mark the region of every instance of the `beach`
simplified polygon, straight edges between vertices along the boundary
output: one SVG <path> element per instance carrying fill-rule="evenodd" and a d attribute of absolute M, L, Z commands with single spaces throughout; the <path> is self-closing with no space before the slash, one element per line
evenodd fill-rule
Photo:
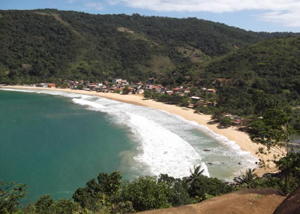
<path fill-rule="evenodd" d="M 36 87 L 20 86 L 1 86 L 1 88 L 8 89 L 16 89 L 23 90 L 21 89 L 34 90 L 44 90 L 57 91 L 69 93 L 84 94 L 84 95 L 97 96 L 118 101 L 127 103 L 149 107 L 155 109 L 166 111 L 166 112 L 180 116 L 190 121 L 195 121 L 200 125 L 205 126 L 214 132 L 227 138 L 231 141 L 234 141 L 239 147 L 240 145 L 241 150 L 250 152 L 254 156 L 259 158 L 256 153 L 261 146 L 251 141 L 250 137 L 247 133 L 237 130 L 237 127 L 222 128 L 218 128 L 217 124 L 211 123 L 211 115 L 196 114 L 193 109 L 171 105 L 166 104 L 158 102 L 148 99 L 144 99 L 142 95 L 122 95 L 114 93 L 104 93 L 92 91 L 75 90 L 69 89 L 45 88 Z M 266 172 L 275 171 L 276 169 L 274 164 L 270 164 L 270 168 L 265 169 L 257 168 L 256 171 L 259 176 Z M 263 156 L 263 159 L 266 161 L 272 159 L 273 155 L 279 153 L 274 150 L 271 154 Z"/>

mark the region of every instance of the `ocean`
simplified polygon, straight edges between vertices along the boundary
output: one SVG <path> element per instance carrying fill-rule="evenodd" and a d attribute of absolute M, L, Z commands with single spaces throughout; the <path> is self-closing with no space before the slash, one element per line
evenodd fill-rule
<path fill-rule="evenodd" d="M 197 123 L 167 112 L 93 96 L 54 91 L 32 90 L 6 90 L 0 90 L 0 178 L 6 182 L 13 180 L 20 183 L 26 183 L 31 187 L 26 202 L 37 200 L 42 194 L 49 194 L 54 198 L 70 198 L 75 190 L 80 187 L 84 187 L 86 182 L 92 178 L 96 178 L 100 172 L 109 173 L 116 170 L 120 170 L 124 180 L 131 180 L 142 175 L 157 175 L 165 173 L 175 177 L 189 176 L 189 170 L 195 165 L 201 164 L 205 175 L 222 179 L 229 180 L 238 175 L 247 168 L 253 168 L 257 159 L 248 152 L 242 151 L 237 144 Z"/>

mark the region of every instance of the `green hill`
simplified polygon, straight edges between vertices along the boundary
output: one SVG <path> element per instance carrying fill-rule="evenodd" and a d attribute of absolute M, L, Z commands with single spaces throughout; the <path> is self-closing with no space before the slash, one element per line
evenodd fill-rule
<path fill-rule="evenodd" d="M 224 107 L 225 110 L 240 114 L 262 113 L 266 109 L 272 107 L 278 107 L 283 108 L 288 107 L 288 104 L 292 106 L 300 105 L 300 37 L 290 37 L 288 38 L 275 38 L 266 40 L 230 53 L 199 67 L 196 76 L 194 85 L 204 85 L 208 87 L 216 86 L 218 93 L 218 106 Z"/>
<path fill-rule="evenodd" d="M 201 64 L 231 51 L 260 41 L 268 37 L 286 36 L 290 33 L 269 34 L 265 33 L 255 33 L 213 22 L 201 20 L 194 18 L 181 19 L 158 17 L 147 17 L 136 14 L 130 16 L 122 14 L 118 15 L 93 15 L 79 12 L 50 10 L 37 10 L 33 11 L 0 11 L 0 83 L 16 83 L 46 81 L 54 80 L 58 78 L 66 79 L 104 80 L 116 77 L 120 77 L 135 81 L 142 80 L 154 75 L 159 79 L 178 73 L 180 78 L 174 79 L 179 83 L 190 80 L 184 77 L 186 73 L 193 69 L 194 64 Z"/>

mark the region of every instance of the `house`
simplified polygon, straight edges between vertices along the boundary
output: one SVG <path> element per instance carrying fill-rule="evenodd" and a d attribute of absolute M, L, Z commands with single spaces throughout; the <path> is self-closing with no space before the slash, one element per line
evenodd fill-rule
<path fill-rule="evenodd" d="M 129 82 L 126 80 L 118 78 L 114 78 L 113 80 L 112 78 L 112 84 L 116 86 L 119 85 L 124 86 L 129 85 Z"/>
<path fill-rule="evenodd" d="M 190 90 L 186 89 L 184 92 L 185 95 L 189 95 L 190 94 Z"/>
<path fill-rule="evenodd" d="M 94 83 L 88 83 L 87 86 L 87 88 L 90 88 L 92 90 L 96 90 L 96 89 L 98 86 L 98 84 Z"/>
<path fill-rule="evenodd" d="M 35 87 L 45 87 L 46 89 L 47 85 L 46 83 L 39 83 L 35 85 L 37 86 Z"/>
<path fill-rule="evenodd" d="M 103 92 L 105 93 L 110 92 L 106 89 L 108 88 L 104 85 L 102 85 L 96 88 L 97 93 L 98 92 Z"/>
<path fill-rule="evenodd" d="M 174 94 L 173 93 L 173 91 L 168 90 L 164 92 L 167 94 L 170 95 Z"/>
<path fill-rule="evenodd" d="M 201 98 L 197 96 L 194 96 L 190 97 L 190 98 L 195 101 L 199 101 Z"/>
<path fill-rule="evenodd" d="M 242 125 L 243 122 L 242 119 L 236 119 L 234 120 L 233 120 L 232 124 L 233 122 L 233 124 L 238 126 Z"/>
<path fill-rule="evenodd" d="M 138 89 L 136 93 L 139 94 L 143 94 L 144 93 L 144 89 Z"/>
<path fill-rule="evenodd" d="M 113 92 L 118 89 L 117 87 L 113 86 L 114 87 L 110 87 L 108 90 L 111 92 Z"/>
<path fill-rule="evenodd" d="M 214 89 L 207 89 L 206 92 L 209 93 L 214 93 L 212 94 L 216 93 L 216 90 Z"/>
<path fill-rule="evenodd" d="M 48 83 L 47 87 L 50 88 L 55 88 L 56 86 L 56 84 L 54 83 Z"/>
<path fill-rule="evenodd" d="M 129 83 L 127 80 L 126 80 L 121 80 L 121 85 L 125 86 L 130 84 Z"/>
<path fill-rule="evenodd" d="M 180 92 L 181 88 L 177 87 L 172 89 L 173 93 L 175 93 L 175 94 Z"/>
<path fill-rule="evenodd" d="M 112 84 L 115 85 L 120 85 L 122 81 L 122 79 L 117 78 L 113 78 L 112 80 Z"/>
<path fill-rule="evenodd" d="M 225 113 L 222 113 L 223 118 L 224 117 L 228 117 L 232 118 L 234 116 L 232 114 L 224 112 Z"/>
<path fill-rule="evenodd" d="M 153 86 L 151 87 L 152 91 L 157 93 L 161 92 L 161 87 L 159 86 Z"/>

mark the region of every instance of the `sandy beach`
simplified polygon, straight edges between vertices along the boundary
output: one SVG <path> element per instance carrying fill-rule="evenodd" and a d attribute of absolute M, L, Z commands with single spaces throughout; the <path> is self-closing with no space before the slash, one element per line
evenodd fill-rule
<path fill-rule="evenodd" d="M 191 121 L 195 121 L 199 124 L 207 127 L 216 133 L 224 136 L 228 138 L 229 140 L 234 141 L 240 146 L 242 150 L 251 152 L 252 155 L 259 158 L 256 153 L 261 146 L 251 141 L 251 140 L 247 133 L 238 131 L 236 127 L 224 128 L 221 129 L 217 127 L 217 124 L 210 124 L 211 119 L 211 115 L 207 115 L 195 114 L 193 109 L 185 108 L 173 105 L 170 105 L 154 101 L 155 100 L 145 100 L 142 95 L 122 95 L 114 93 L 104 93 L 92 91 L 75 90 L 69 89 L 46 88 L 42 88 L 22 86 L 0 86 L 0 88 L 9 89 L 47 90 L 83 94 L 97 96 L 133 104 L 140 105 L 152 108 L 166 111 L 170 113 L 178 115 L 186 119 Z M 262 175 L 263 173 L 272 171 L 276 171 L 274 164 L 270 164 L 270 168 L 265 169 L 257 168 L 256 171 L 258 175 Z M 270 155 L 264 156 L 264 160 L 271 160 L 274 154 L 277 154 L 278 152 L 274 150 Z"/>

